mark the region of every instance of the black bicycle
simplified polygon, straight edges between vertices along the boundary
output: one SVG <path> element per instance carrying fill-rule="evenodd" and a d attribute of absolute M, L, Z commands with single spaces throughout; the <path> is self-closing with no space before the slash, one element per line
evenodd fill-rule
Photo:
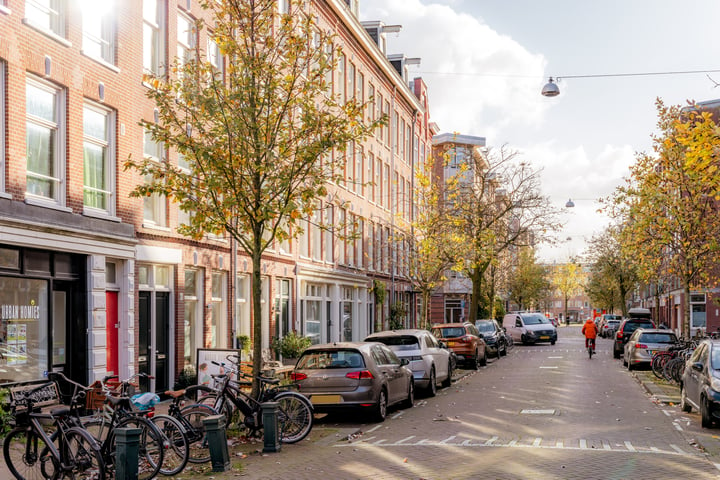
<path fill-rule="evenodd" d="M 595 343 L 596 339 L 594 338 L 588 338 L 587 341 L 588 347 L 587 345 L 587 350 L 589 358 L 590 360 L 595 352 Z"/>
<path fill-rule="evenodd" d="M 40 412 L 38 406 L 44 398 L 53 395 L 58 399 L 56 382 L 48 382 L 14 395 L 12 407 L 15 426 L 3 441 L 3 456 L 10 471 L 17 480 L 49 479 L 54 480 L 69 478 L 76 480 L 105 480 L 105 465 L 99 444 L 93 436 L 81 427 L 76 426 L 78 400 L 84 395 L 84 391 L 76 392 L 71 401 L 71 405 L 52 408 L 47 414 Z M 52 423 L 52 427 L 47 431 L 43 424 Z"/>
<path fill-rule="evenodd" d="M 295 384 L 280 385 L 279 379 L 259 375 L 260 391 L 257 399 L 244 390 L 251 385 L 250 376 L 241 372 L 239 358 L 231 354 L 227 359 L 230 364 L 214 362 L 213 363 L 224 368 L 226 374 L 214 375 L 216 382 L 215 387 L 200 385 L 188 387 L 184 393 L 185 397 L 211 407 L 217 412 L 224 415 L 228 424 L 237 410 L 243 418 L 237 422 L 249 430 L 249 436 L 258 436 L 263 428 L 262 417 L 262 403 L 275 401 L 278 405 L 278 419 L 280 434 L 280 441 L 284 443 L 295 443 L 301 441 L 310 433 L 313 423 L 313 406 L 306 397 L 294 390 Z M 245 381 L 233 380 L 233 376 Z M 174 400 L 179 402 L 180 396 Z"/>
<path fill-rule="evenodd" d="M 109 408 L 101 411 L 90 417 L 83 418 L 83 424 L 101 443 L 101 452 L 106 466 L 110 469 L 114 469 L 116 462 L 116 429 L 121 428 L 140 428 L 140 436 L 138 466 L 138 480 L 148 480 L 154 478 L 160 473 L 162 468 L 166 449 L 171 449 L 171 443 L 158 426 L 135 408 L 127 394 L 131 381 L 136 377 L 149 377 L 143 373 L 139 373 L 124 381 L 119 396 L 114 396 L 107 392 L 107 403 Z M 112 376 L 105 379 L 104 383 L 117 376 Z"/>

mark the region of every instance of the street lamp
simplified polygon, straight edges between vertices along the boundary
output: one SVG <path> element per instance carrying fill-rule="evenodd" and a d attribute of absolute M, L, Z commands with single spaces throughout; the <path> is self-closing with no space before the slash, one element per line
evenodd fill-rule
<path fill-rule="evenodd" d="M 565 207 L 567 208 L 571 208 L 575 207 L 575 203 L 571 200 L 573 199 L 570 199 L 566 202 Z"/>
<path fill-rule="evenodd" d="M 553 77 L 549 77 L 549 81 L 543 88 L 541 92 L 542 95 L 548 97 L 554 97 L 560 94 L 560 90 L 556 83 L 554 83 Z"/>

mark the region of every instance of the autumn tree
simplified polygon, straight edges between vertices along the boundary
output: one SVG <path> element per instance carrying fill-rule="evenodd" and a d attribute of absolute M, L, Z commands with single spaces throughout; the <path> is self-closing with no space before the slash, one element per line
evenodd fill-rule
<path fill-rule="evenodd" d="M 505 147 L 464 156 L 469 168 L 462 173 L 466 181 L 460 181 L 456 193 L 445 199 L 455 232 L 463 246 L 463 257 L 458 268 L 472 281 L 472 292 L 468 318 L 475 320 L 481 305 L 483 282 L 487 271 L 508 249 L 532 246 L 546 239 L 559 228 L 558 209 L 552 206 L 548 198 L 542 195 L 540 189 L 540 171 L 532 169 L 527 162 L 518 161 L 518 153 Z M 448 161 L 453 161 L 453 152 L 450 152 Z"/>
<path fill-rule="evenodd" d="M 535 251 L 532 247 L 524 247 L 519 250 L 516 268 L 510 273 L 511 277 L 508 286 L 510 300 L 519 306 L 520 310 L 533 309 L 538 309 L 540 305 L 547 295 L 550 288 L 550 282 L 548 278 L 548 273 L 545 267 L 537 262 Z"/>
<path fill-rule="evenodd" d="M 252 271 L 253 347 L 253 394 L 258 392 L 257 374 L 262 370 L 261 273 L 261 255 L 276 240 L 284 240 L 303 233 L 303 219 L 310 217 L 317 206 L 318 198 L 326 196 L 329 182 L 335 181 L 344 161 L 341 156 L 326 155 L 335 147 L 340 150 L 351 141 L 360 141 L 371 133 L 378 123 L 363 121 L 363 106 L 353 99 L 345 101 L 332 95 L 328 77 L 335 66 L 332 35 L 321 30 L 315 23 L 306 0 L 293 2 L 291 14 L 278 14 L 276 0 L 201 0 L 202 7 L 212 12 L 212 31 L 208 33 L 226 61 L 224 74 L 216 68 L 198 45 L 193 55 L 175 61 L 170 77 L 149 77 L 148 97 L 155 101 L 158 114 L 155 122 L 144 123 L 148 136 L 180 154 L 183 165 L 130 158 L 125 167 L 135 169 L 146 180 L 132 192 L 137 196 L 164 195 L 191 218 L 177 230 L 195 239 L 209 233 L 230 235 L 251 259 Z"/>
<path fill-rule="evenodd" d="M 555 267 L 553 274 L 552 281 L 554 286 L 559 293 L 563 300 L 564 312 L 564 319 L 568 323 L 568 302 L 570 298 L 580 293 L 583 285 L 584 276 L 581 265 L 573 261 Z"/>
<path fill-rule="evenodd" d="M 590 265 L 591 274 L 586 287 L 586 292 L 594 304 L 612 312 L 618 307 L 621 311 L 623 316 L 627 315 L 627 298 L 638 285 L 638 278 L 636 264 L 632 255 L 620 244 L 620 236 L 622 232 L 622 225 L 610 226 L 602 233 L 593 237 L 590 242 L 585 256 Z"/>
<path fill-rule="evenodd" d="M 661 274 L 677 279 L 684 292 L 682 334 L 686 336 L 690 335 L 690 320 L 691 316 L 689 298 L 691 290 L 706 288 L 709 282 L 716 280 L 716 258 L 719 250 L 720 220 L 717 197 L 720 183 L 717 154 L 720 144 L 717 126 L 710 113 L 691 106 L 686 109 L 678 106 L 668 107 L 657 100 L 659 134 L 653 136 L 653 154 L 639 153 L 624 186 L 616 189 L 610 200 L 610 211 L 625 224 L 620 238 L 623 245 L 636 259 L 640 276 L 645 281 L 655 279 Z"/>

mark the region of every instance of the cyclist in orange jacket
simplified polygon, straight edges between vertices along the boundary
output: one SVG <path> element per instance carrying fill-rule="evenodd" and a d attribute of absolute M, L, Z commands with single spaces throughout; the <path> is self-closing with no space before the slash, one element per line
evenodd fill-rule
<path fill-rule="evenodd" d="M 592 339 L 592 347 L 595 352 L 595 346 L 597 334 L 597 327 L 592 319 L 589 317 L 583 326 L 581 331 L 585 336 L 585 349 L 589 346 L 590 339 Z"/>

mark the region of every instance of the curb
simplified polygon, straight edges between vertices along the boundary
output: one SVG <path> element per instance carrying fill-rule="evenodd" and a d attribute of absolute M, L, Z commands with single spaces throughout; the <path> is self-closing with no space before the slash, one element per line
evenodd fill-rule
<path fill-rule="evenodd" d="M 666 404 L 678 404 L 680 401 L 680 397 L 679 392 L 674 394 L 675 387 L 662 387 L 652 381 L 646 380 L 634 373 L 633 376 L 641 385 L 650 396 L 659 403 Z"/>

